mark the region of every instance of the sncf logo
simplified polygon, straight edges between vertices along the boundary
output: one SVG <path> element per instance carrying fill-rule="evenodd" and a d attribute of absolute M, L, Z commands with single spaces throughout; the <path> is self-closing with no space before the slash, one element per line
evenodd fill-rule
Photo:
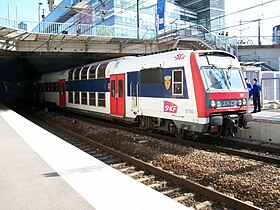
<path fill-rule="evenodd" d="M 173 103 L 168 101 L 164 101 L 164 112 L 177 113 L 178 106 L 177 105 Z"/>
<path fill-rule="evenodd" d="M 178 54 L 174 57 L 176 62 L 176 60 L 182 60 L 187 56 L 184 54 Z"/>

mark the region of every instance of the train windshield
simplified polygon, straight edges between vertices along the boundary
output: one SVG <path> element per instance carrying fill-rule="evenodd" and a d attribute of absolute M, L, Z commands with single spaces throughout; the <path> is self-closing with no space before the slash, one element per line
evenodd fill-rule
<path fill-rule="evenodd" d="M 202 77 L 203 79 L 207 90 L 213 91 L 218 90 L 242 90 L 242 92 L 245 88 L 244 83 L 242 80 L 240 69 L 236 68 L 218 68 L 214 66 L 210 67 L 209 66 L 205 67 L 202 67 L 201 71 Z"/>

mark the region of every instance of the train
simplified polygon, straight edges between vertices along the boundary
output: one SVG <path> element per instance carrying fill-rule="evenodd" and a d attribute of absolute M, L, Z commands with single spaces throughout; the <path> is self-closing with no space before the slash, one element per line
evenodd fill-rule
<path fill-rule="evenodd" d="M 140 56 L 128 56 L 89 64 L 57 72 L 44 74 L 36 83 L 37 100 L 42 103 L 80 113 L 134 124 L 143 130 L 159 130 L 182 138 L 189 137 L 195 138 L 202 135 L 234 136 L 239 128 L 246 127 L 247 123 L 252 120 L 252 116 L 248 111 L 248 93 L 238 59 L 228 52 L 216 50 L 175 50 L 171 51 Z"/>

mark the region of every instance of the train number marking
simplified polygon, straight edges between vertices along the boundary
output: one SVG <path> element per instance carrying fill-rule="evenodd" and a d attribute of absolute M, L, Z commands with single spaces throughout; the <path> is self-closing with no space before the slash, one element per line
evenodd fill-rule
<path fill-rule="evenodd" d="M 187 109 L 185 110 L 187 114 L 194 114 L 194 109 Z"/>

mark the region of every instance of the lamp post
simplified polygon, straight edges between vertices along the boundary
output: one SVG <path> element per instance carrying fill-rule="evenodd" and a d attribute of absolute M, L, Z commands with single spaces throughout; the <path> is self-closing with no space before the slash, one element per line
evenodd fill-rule
<path fill-rule="evenodd" d="M 39 33 L 40 31 L 40 8 L 42 4 L 40 1 L 38 9 L 38 15 L 39 29 Z"/>

